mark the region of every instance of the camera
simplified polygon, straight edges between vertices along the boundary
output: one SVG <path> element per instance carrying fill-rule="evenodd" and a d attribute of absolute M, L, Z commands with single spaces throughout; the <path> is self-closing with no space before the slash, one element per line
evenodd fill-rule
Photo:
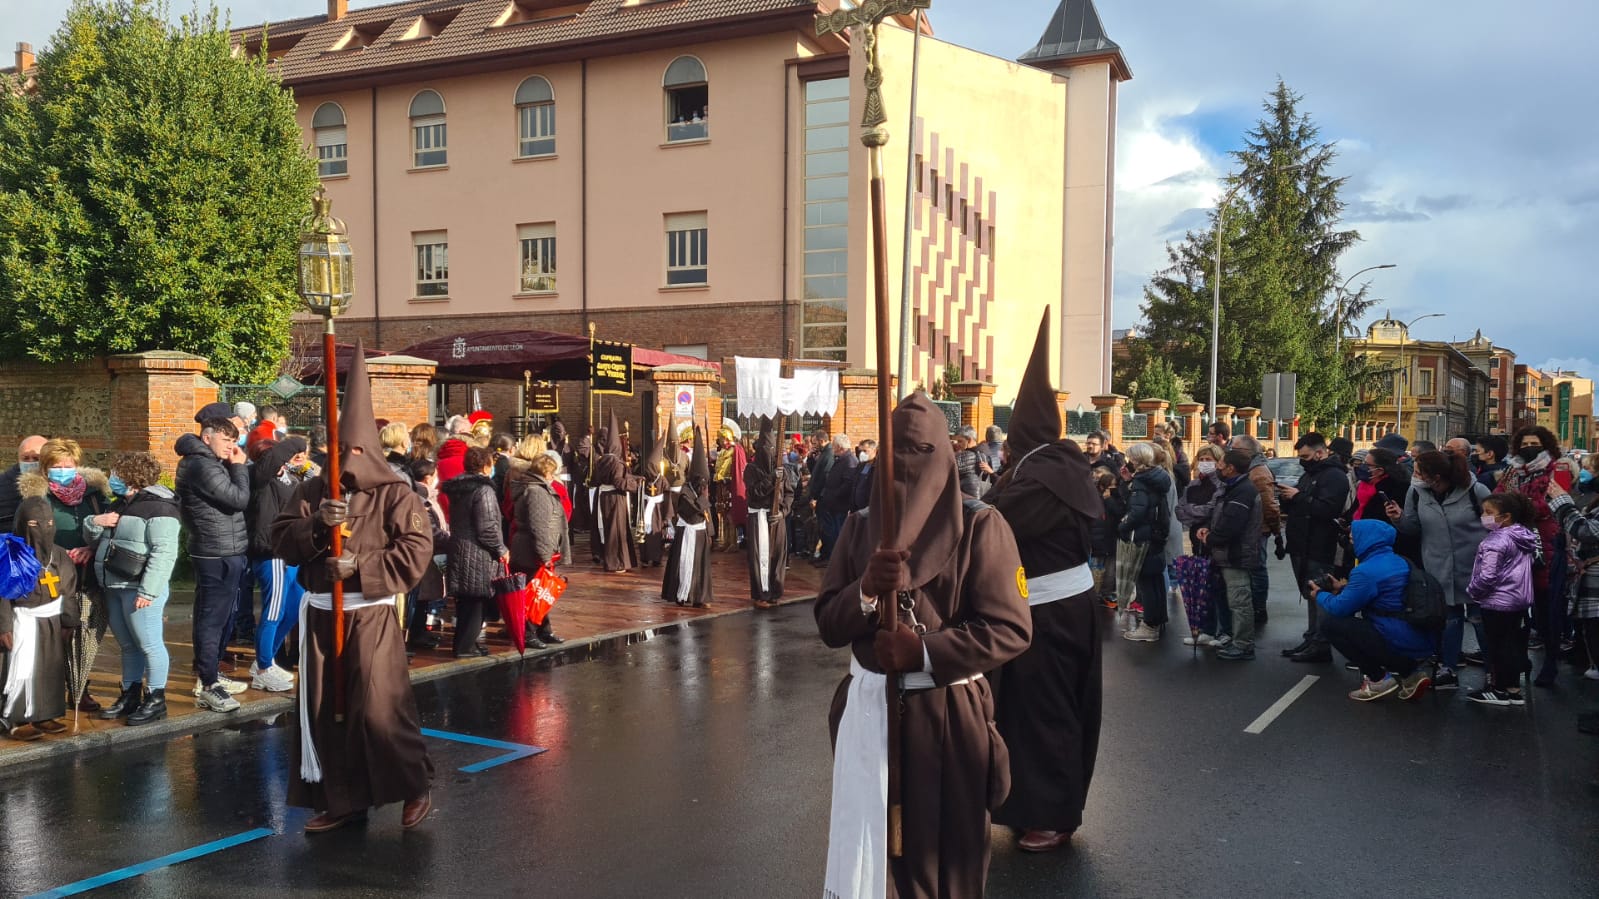
<path fill-rule="evenodd" d="M 1311 583 L 1321 591 L 1329 592 L 1333 592 L 1334 588 L 1334 576 L 1331 574 L 1326 574 L 1312 580 Z"/>

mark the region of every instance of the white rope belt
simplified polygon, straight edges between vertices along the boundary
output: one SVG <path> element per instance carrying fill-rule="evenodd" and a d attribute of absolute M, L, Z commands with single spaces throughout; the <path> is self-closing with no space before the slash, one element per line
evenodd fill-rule
<path fill-rule="evenodd" d="M 302 755 L 301 776 L 306 783 L 320 783 L 324 777 L 312 735 L 309 707 L 309 692 L 302 677 L 299 692 L 300 735 Z M 332 611 L 333 606 L 331 593 L 308 593 L 304 594 L 299 613 L 300 658 L 303 665 L 309 660 L 310 633 L 307 624 L 308 610 L 313 607 L 322 611 Z M 396 597 L 392 595 L 376 599 L 368 599 L 360 592 L 348 592 L 343 597 L 344 611 L 348 613 L 374 606 L 383 605 L 394 606 Z"/>
<path fill-rule="evenodd" d="M 598 501 L 598 494 L 615 493 L 617 489 L 613 486 L 602 486 L 591 490 L 594 513 L 596 515 L 597 529 L 603 545 L 605 538 L 605 527 L 603 515 L 603 504 Z"/>
<path fill-rule="evenodd" d="M 752 545 L 755 553 L 758 584 L 762 600 L 770 590 L 770 572 L 771 562 L 769 546 L 769 530 L 767 526 L 768 509 L 753 509 L 750 514 L 756 519 L 752 524 L 754 529 Z"/>
<path fill-rule="evenodd" d="M 699 533 L 706 529 L 706 521 L 690 525 L 680 517 L 677 522 L 677 540 L 681 550 L 679 555 L 678 582 L 676 601 L 681 604 L 687 600 L 691 588 L 695 564 L 695 550 Z"/>
<path fill-rule="evenodd" d="M 16 616 L 12 633 L 13 643 L 10 662 L 4 688 L 7 704 L 4 717 L 12 718 L 18 704 L 22 704 L 24 716 L 30 719 L 34 716 L 36 707 L 36 693 L 41 689 L 61 690 L 61 683 L 38 685 L 34 672 L 39 641 L 38 624 L 39 620 L 62 615 L 63 601 L 59 598 L 45 605 L 31 608 L 12 607 Z"/>
<path fill-rule="evenodd" d="M 1030 606 L 1038 606 L 1080 594 L 1094 587 L 1094 578 L 1090 564 L 1084 564 L 1034 578 L 1027 578 L 1028 600 Z"/>
<path fill-rule="evenodd" d="M 656 515 L 658 507 L 664 502 L 664 495 L 657 495 L 645 497 L 645 509 L 640 513 L 645 524 L 645 528 L 646 532 L 652 532 L 654 528 L 653 522 Z"/>

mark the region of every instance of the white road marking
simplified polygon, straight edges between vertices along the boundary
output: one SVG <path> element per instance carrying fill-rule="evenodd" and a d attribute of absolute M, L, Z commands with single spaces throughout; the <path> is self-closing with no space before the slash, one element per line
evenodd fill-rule
<path fill-rule="evenodd" d="M 1306 692 L 1319 680 L 1319 676 L 1311 675 L 1305 675 L 1299 683 L 1292 688 L 1256 719 L 1245 729 L 1245 733 L 1260 734 L 1271 724 L 1295 701 Z"/>

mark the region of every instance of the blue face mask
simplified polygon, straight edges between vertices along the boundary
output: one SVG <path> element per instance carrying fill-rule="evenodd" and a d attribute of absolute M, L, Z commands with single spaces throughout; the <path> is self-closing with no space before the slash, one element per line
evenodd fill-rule
<path fill-rule="evenodd" d="M 122 497 L 126 495 L 128 491 L 128 485 L 117 475 L 114 473 L 109 476 L 108 480 L 109 486 L 114 496 Z"/>
<path fill-rule="evenodd" d="M 20 473 L 34 473 L 38 471 L 39 467 L 39 463 L 36 459 L 31 461 L 19 461 L 19 469 Z"/>
<path fill-rule="evenodd" d="M 47 471 L 47 476 L 50 481 L 63 486 L 71 485 L 77 477 L 77 472 L 75 468 L 52 468 Z"/>
<path fill-rule="evenodd" d="M 1585 487 L 1590 486 L 1593 482 L 1595 477 L 1593 472 L 1584 469 L 1579 475 L 1578 482 Z"/>

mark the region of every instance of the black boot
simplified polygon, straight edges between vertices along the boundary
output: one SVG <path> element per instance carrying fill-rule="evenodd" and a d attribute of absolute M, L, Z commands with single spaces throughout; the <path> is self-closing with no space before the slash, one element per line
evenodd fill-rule
<path fill-rule="evenodd" d="M 118 697 L 114 702 L 99 713 L 99 717 L 108 720 L 129 716 L 139 708 L 144 699 L 143 682 L 137 682 L 131 686 L 124 687 Z"/>
<path fill-rule="evenodd" d="M 143 701 L 138 707 L 127 719 L 127 726 L 136 726 L 167 718 L 167 707 L 164 689 L 155 689 L 148 692 Z"/>

